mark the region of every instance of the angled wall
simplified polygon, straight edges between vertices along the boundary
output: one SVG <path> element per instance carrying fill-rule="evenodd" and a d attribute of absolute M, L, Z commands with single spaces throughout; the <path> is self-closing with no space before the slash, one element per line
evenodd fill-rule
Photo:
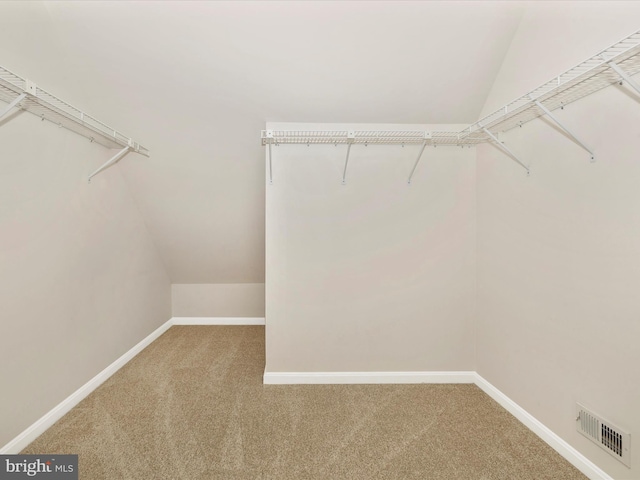
<path fill-rule="evenodd" d="M 503 135 L 501 139 L 531 165 L 531 177 L 490 144 L 477 147 L 478 270 L 477 372 L 616 479 L 640 478 L 640 466 L 637 442 L 632 441 L 631 470 L 576 432 L 575 404 L 579 401 L 632 434 L 640 433 L 640 369 L 640 324 L 638 320 L 640 281 L 640 131 L 640 97 L 625 87 L 612 86 L 554 112 L 596 151 L 597 161 L 591 165 L 588 154 L 545 119 L 539 119 Z M 488 102 L 486 114 L 638 29 L 640 4 L 591 4 L 543 2 L 529 7 L 524 16 Z"/>
<path fill-rule="evenodd" d="M 346 186 L 341 184 L 346 145 L 285 145 L 273 148 L 273 185 L 267 185 L 266 212 L 266 372 L 442 371 L 474 369 L 475 230 L 475 150 L 455 148 L 427 148 L 410 187 L 406 181 L 420 147 L 416 146 L 353 146 L 349 161 Z M 458 126 L 404 125 L 272 124 L 266 128 L 295 130 L 398 129 L 432 130 Z"/>
<path fill-rule="evenodd" d="M 108 169 L 87 183 L 87 175 L 111 157 L 114 152 L 25 112 L 19 112 L 0 122 L 0 272 L 0 319 L 2 330 L 0 337 L 0 446 L 7 443 L 171 317 L 170 281 L 117 165 Z M 142 161 L 131 154 L 125 161 Z"/>

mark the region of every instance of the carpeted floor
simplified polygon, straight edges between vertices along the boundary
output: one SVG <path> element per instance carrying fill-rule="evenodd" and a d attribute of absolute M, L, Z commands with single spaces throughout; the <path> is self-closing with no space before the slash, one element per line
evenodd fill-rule
<path fill-rule="evenodd" d="M 459 480 L 466 479 L 569 480 L 586 478 L 474 385 L 356 385 L 264 386 L 261 381 L 264 368 L 264 326 L 174 326 L 23 451 L 27 453 L 79 453 L 80 479 L 226 479 L 436 479 Z"/>

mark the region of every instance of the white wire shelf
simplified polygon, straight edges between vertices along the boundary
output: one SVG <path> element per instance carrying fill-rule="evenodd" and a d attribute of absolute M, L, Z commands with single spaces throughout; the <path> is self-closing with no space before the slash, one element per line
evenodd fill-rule
<path fill-rule="evenodd" d="M 149 150 L 118 131 L 67 103 L 25 79 L 5 68 L 0 66 L 0 100 L 9 103 L 18 100 L 22 95 L 27 94 L 15 105 L 20 108 L 36 115 L 43 119 L 64 127 L 93 141 L 111 149 L 125 148 L 148 157 Z"/>
<path fill-rule="evenodd" d="M 640 73 L 640 31 L 637 31 L 530 92 L 520 97 L 469 126 L 460 133 L 463 140 L 468 138 L 483 139 L 482 141 L 491 141 L 490 137 L 483 131 L 483 127 L 494 132 L 505 132 L 541 116 L 546 113 L 536 102 L 540 103 L 550 111 L 560 108 L 610 85 L 623 80 L 611 65 L 612 62 L 630 76 Z"/>
<path fill-rule="evenodd" d="M 640 31 L 637 31 L 530 92 L 520 97 L 458 132 L 448 131 L 433 131 L 428 139 L 424 137 L 425 132 L 417 131 L 354 131 L 349 139 L 349 131 L 262 131 L 261 137 L 262 145 L 297 144 L 418 144 L 452 146 L 471 146 L 488 142 L 498 143 L 500 147 L 504 149 L 494 134 L 507 131 L 551 112 L 610 85 L 624 80 L 636 89 L 640 88 L 630 77 L 640 73 Z"/>
<path fill-rule="evenodd" d="M 438 145 L 459 146 L 472 145 L 483 141 L 470 137 L 462 140 L 457 132 L 435 131 L 431 132 L 419 131 L 378 130 L 354 131 L 343 130 L 327 131 L 305 131 L 263 130 L 261 134 L 263 146 L 271 143 L 275 145 L 286 144 L 332 144 L 413 145 Z"/>

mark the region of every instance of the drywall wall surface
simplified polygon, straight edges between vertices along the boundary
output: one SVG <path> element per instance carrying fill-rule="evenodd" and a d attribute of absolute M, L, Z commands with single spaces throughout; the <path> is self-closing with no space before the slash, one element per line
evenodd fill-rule
<path fill-rule="evenodd" d="M 516 2 L 468 2 L 463 9 L 453 2 L 310 2 L 215 2 L 211 1 L 73 2 L 0 2 L 0 62 L 152 149 L 153 161 L 123 162 L 121 167 L 174 283 L 264 283 L 264 152 L 258 135 L 266 120 L 397 122 L 471 122 L 480 111 L 518 22 L 522 7 Z"/>
<path fill-rule="evenodd" d="M 640 188 L 640 95 L 616 84 L 553 113 L 595 151 L 598 161 L 590 163 L 590 155 L 546 119 L 536 120 L 501 136 L 502 140 L 531 167 L 531 176 L 490 144 L 477 147 L 478 277 L 477 369 L 481 375 L 614 478 L 619 479 L 640 479 L 640 459 L 637 442 L 632 442 L 631 470 L 576 432 L 575 402 L 580 402 L 633 435 L 640 433 L 640 324 L 638 320 L 640 312 Z M 627 2 L 625 10 L 617 7 L 595 9 L 592 5 L 582 6 L 572 14 L 571 6 L 560 5 L 556 16 L 535 9 L 526 13 L 495 87 L 506 85 L 522 94 L 640 27 L 638 7 Z M 538 65 L 554 65 L 537 73 L 536 85 L 530 85 L 527 77 Z M 553 8 L 548 1 L 541 9 Z M 584 42 L 589 44 L 591 51 L 585 51 Z"/>
<path fill-rule="evenodd" d="M 113 156 L 114 152 L 26 112 L 16 112 L 0 122 L 0 383 L 0 445 L 4 445 L 16 436 L 170 318 L 170 281 L 119 170 L 120 165 L 113 166 L 87 182 L 87 175 Z M 132 154 L 123 161 L 134 161 Z"/>
<path fill-rule="evenodd" d="M 266 208 L 266 371 L 436 371 L 473 370 L 473 329 L 475 286 L 475 150 L 452 147 L 427 147 L 410 186 L 406 183 L 420 146 L 352 146 L 345 185 L 341 184 L 347 145 L 283 145 L 273 148 L 273 185 L 267 185 Z M 313 130 L 372 130 L 383 129 L 428 130 L 447 128 L 456 130 L 460 126 L 300 124 L 267 123 L 268 129 Z"/>
<path fill-rule="evenodd" d="M 174 317 L 265 317 L 265 284 L 259 283 L 257 284 L 173 284 L 171 288 L 172 296 L 172 313 Z"/>

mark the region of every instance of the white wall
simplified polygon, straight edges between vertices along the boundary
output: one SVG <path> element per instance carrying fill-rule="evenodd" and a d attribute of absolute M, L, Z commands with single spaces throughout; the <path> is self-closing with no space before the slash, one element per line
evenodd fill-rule
<path fill-rule="evenodd" d="M 345 185 L 340 184 L 347 146 L 319 145 L 284 145 L 273 149 L 274 184 L 267 186 L 266 211 L 266 371 L 437 371 L 474 369 L 475 227 L 475 150 L 428 147 L 411 185 L 407 187 L 407 178 L 418 151 L 419 146 L 353 146 Z M 267 129 L 407 129 L 430 130 L 458 126 L 404 125 L 272 124 Z"/>
<path fill-rule="evenodd" d="M 265 317 L 265 284 L 259 283 L 257 284 L 173 284 L 171 288 L 172 296 L 172 316 L 178 317 Z"/>
<path fill-rule="evenodd" d="M 640 478 L 639 443 L 633 442 L 632 469 L 628 469 L 575 431 L 575 401 L 581 402 L 633 434 L 640 432 L 640 321 L 640 279 L 640 97 L 614 85 L 555 113 L 596 150 L 597 162 L 591 165 L 588 154 L 544 120 L 537 120 L 503 135 L 503 140 L 531 164 L 531 177 L 491 145 L 478 146 L 477 184 L 478 232 L 478 320 L 477 363 L 480 374 L 616 479 Z M 489 99 L 485 113 L 532 89 L 638 28 L 639 4 L 595 4 L 543 2 L 528 8 Z"/>
<path fill-rule="evenodd" d="M 462 15 L 459 6 L 450 2 L 346 2 L 180 1 L 75 2 L 71 1 L 0 1 L 0 64 L 23 75 L 152 149 L 151 162 L 126 162 L 121 167 L 174 284 L 264 283 L 264 218 L 263 149 L 258 135 L 266 120 L 393 122 L 470 122 L 477 116 L 517 25 L 522 7 L 515 2 L 468 3 Z"/>
<path fill-rule="evenodd" d="M 0 123 L 0 386 L 0 446 L 4 445 L 171 317 L 170 282 L 117 164 L 87 183 L 87 175 L 108 159 L 114 152 L 23 111 Z M 131 154 L 124 161 L 142 161 Z"/>

